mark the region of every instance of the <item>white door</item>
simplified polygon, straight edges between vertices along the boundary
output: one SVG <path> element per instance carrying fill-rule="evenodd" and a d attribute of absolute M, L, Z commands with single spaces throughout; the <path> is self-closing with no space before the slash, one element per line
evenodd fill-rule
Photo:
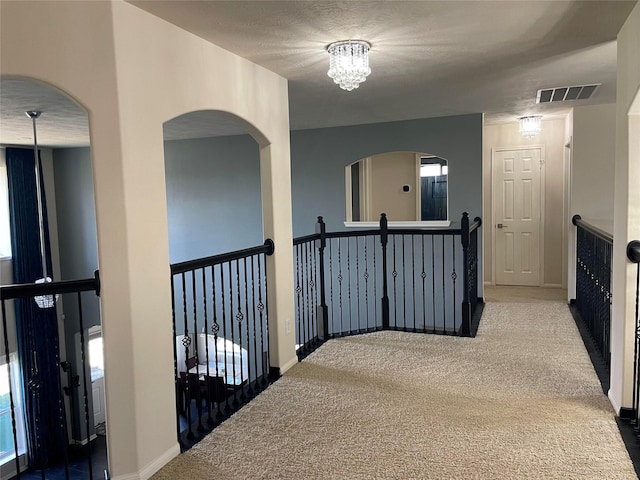
<path fill-rule="evenodd" d="M 499 285 L 540 286 L 540 196 L 541 148 L 526 149 L 495 151 L 493 159 L 493 197 L 495 257 L 495 283 Z"/>
<path fill-rule="evenodd" d="M 105 406 L 104 383 L 104 377 L 100 377 L 92 381 L 93 415 L 94 413 L 94 425 L 97 425 L 101 423 L 104 423 L 106 418 L 105 413 Z"/>

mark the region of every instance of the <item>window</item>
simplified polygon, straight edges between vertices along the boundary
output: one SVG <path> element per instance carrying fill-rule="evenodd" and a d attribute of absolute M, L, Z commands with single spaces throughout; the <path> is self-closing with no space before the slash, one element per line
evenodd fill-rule
<path fill-rule="evenodd" d="M 13 434 L 10 397 L 10 387 L 9 370 L 8 365 L 5 363 L 0 366 L 0 465 L 5 464 L 15 458 L 15 448 Z M 25 454 L 25 438 L 23 410 L 20 391 L 19 369 L 15 354 L 12 354 L 10 358 L 11 364 L 11 379 L 13 383 L 11 390 L 13 397 L 18 445 L 18 451 L 20 455 Z"/>
<path fill-rule="evenodd" d="M 3 147 L 0 151 L 0 259 L 5 258 L 11 258 L 10 222 L 9 217 L 8 188 L 5 154 L 5 150 Z"/>
<path fill-rule="evenodd" d="M 92 382 L 104 376 L 103 342 L 101 334 L 101 326 L 96 326 L 89 329 L 89 340 L 88 344 L 89 350 L 89 360 L 91 368 L 91 380 Z"/>

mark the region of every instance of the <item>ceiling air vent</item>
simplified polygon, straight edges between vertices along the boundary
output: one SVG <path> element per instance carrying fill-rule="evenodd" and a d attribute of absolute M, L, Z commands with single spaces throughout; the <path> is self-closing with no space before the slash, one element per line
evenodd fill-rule
<path fill-rule="evenodd" d="M 587 85 L 563 87 L 559 87 L 547 89 L 542 89 L 537 91 L 536 103 L 548 103 L 578 100 L 584 100 L 589 99 L 601 84 L 593 84 L 591 85 Z"/>

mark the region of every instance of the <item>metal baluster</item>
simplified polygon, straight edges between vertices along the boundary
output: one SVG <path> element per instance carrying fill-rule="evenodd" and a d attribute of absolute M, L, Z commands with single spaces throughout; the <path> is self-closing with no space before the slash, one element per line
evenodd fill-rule
<path fill-rule="evenodd" d="M 426 287 L 425 282 L 426 278 L 425 265 L 425 236 L 424 233 L 421 237 L 421 274 L 420 274 L 422 281 L 422 300 L 423 306 L 422 310 L 423 318 L 423 326 L 422 331 L 426 333 L 427 325 L 427 318 L 426 295 Z"/>
<path fill-rule="evenodd" d="M 442 276 L 442 304 L 443 326 L 443 334 L 447 334 L 446 325 L 446 299 L 445 276 L 445 239 L 444 235 L 441 235 L 441 242 L 442 250 L 441 254 L 442 262 L 442 266 L 441 270 Z"/>
<path fill-rule="evenodd" d="M 236 319 L 238 323 L 238 344 L 240 363 L 240 372 L 238 372 L 240 376 L 240 399 L 244 403 L 246 399 L 246 394 L 244 386 L 244 373 L 242 368 L 244 361 L 242 343 L 242 325 L 245 318 L 245 314 L 242 310 L 241 289 L 240 263 L 239 259 L 235 260 L 236 276 L 237 300 L 237 305 L 238 311 L 236 315 Z M 234 366 L 235 364 L 235 344 L 234 346 Z"/>
<path fill-rule="evenodd" d="M 435 235 L 431 234 L 431 259 L 432 273 L 431 277 L 432 283 L 432 329 L 432 333 L 435 334 L 436 332 L 436 312 L 435 297 L 436 293 L 435 286 Z"/>
<path fill-rule="evenodd" d="M 78 315 L 80 332 L 81 352 L 81 360 L 83 375 L 83 387 L 84 403 L 85 423 L 87 435 L 87 458 L 88 462 L 89 478 L 93 478 L 93 466 L 90 439 L 90 426 L 89 407 L 87 386 L 88 382 L 87 369 L 86 349 L 84 333 L 84 326 L 82 310 L 81 292 L 77 292 L 78 308 Z"/>
<path fill-rule="evenodd" d="M 243 370 L 243 378 L 246 374 L 247 389 L 246 387 L 248 397 L 251 398 L 254 394 L 251 382 L 251 364 L 250 329 L 249 314 L 250 316 L 249 304 L 248 285 L 249 281 L 247 271 L 247 257 L 243 257 L 244 284 L 245 288 L 244 296 L 245 294 L 246 330 L 246 336 L 247 356 L 246 360 L 247 370 L 245 373 Z M 243 362 L 240 366 L 242 371 Z M 255 356 L 255 349 L 253 353 Z"/>
<path fill-rule="evenodd" d="M 301 269 L 300 264 L 301 248 L 299 244 L 296 248 L 296 276 L 295 274 L 296 282 L 296 305 L 298 317 L 297 326 L 297 334 L 298 344 L 304 345 L 305 343 L 304 321 L 303 316 L 301 295 L 302 290 L 301 285 Z"/>
<path fill-rule="evenodd" d="M 347 295 L 348 301 L 347 299 L 349 322 L 349 334 L 353 334 L 354 330 L 352 320 L 353 320 L 352 309 L 351 284 L 352 283 L 351 278 L 350 252 L 350 239 L 348 236 L 346 240 L 347 246 Z"/>
<path fill-rule="evenodd" d="M 191 407 L 192 393 L 190 387 L 188 367 L 187 361 L 189 357 L 189 351 L 191 343 L 191 338 L 189 335 L 187 307 L 186 292 L 186 277 L 184 271 L 181 275 L 182 298 L 183 324 L 184 332 L 182 341 L 185 351 L 185 370 L 183 378 L 185 382 L 183 386 L 185 394 L 185 407 L 187 416 L 188 428 L 187 439 L 194 439 L 194 434 L 192 430 L 192 422 Z"/>
<path fill-rule="evenodd" d="M 267 364 L 264 363 L 264 340 L 265 336 L 264 319 L 263 317 L 265 309 L 265 305 L 262 300 L 262 290 L 264 286 L 266 296 L 266 278 L 263 280 L 262 273 L 262 262 L 264 259 L 264 255 L 260 254 L 258 258 L 258 277 L 259 281 L 258 296 L 258 304 L 260 331 L 260 351 L 262 370 L 261 387 L 266 387 L 267 383 L 266 376 L 269 367 L 268 354 L 268 348 L 267 351 Z"/>
<path fill-rule="evenodd" d="M 407 270 L 405 256 L 405 234 L 400 235 L 402 249 L 401 247 L 402 255 L 402 261 L 401 265 L 402 273 L 402 303 L 403 307 L 402 322 L 402 327 L 400 327 L 401 330 L 406 331 L 407 325 L 407 309 L 406 304 L 407 284 Z M 398 326 L 396 323 L 396 329 Z"/>
<path fill-rule="evenodd" d="M 359 254 L 359 244 L 360 238 L 367 238 L 365 237 L 356 237 L 355 241 L 356 247 L 356 291 L 357 313 L 357 333 L 363 333 L 362 325 L 361 321 L 360 300 L 360 282 L 359 265 L 360 261 Z"/>
<path fill-rule="evenodd" d="M 266 270 L 266 257 L 263 253 L 261 256 L 263 261 L 264 271 L 264 278 L 263 276 L 265 295 L 265 302 L 264 300 L 265 307 L 265 311 L 267 319 L 264 324 L 264 333 L 263 337 L 268 340 L 268 331 L 269 327 L 268 316 L 268 278 Z M 268 344 L 266 350 L 267 360 L 266 358 L 265 374 L 267 374 L 270 367 L 270 356 Z"/>
<path fill-rule="evenodd" d="M 333 254 L 333 242 L 331 238 L 329 241 L 329 272 L 330 294 L 331 316 L 331 330 L 334 337 L 335 335 L 335 326 L 333 322 L 335 315 L 334 306 L 333 283 L 333 259 L 334 261 Z M 329 318 L 327 318 L 327 322 L 329 322 Z"/>
<path fill-rule="evenodd" d="M 205 387 L 207 395 L 206 399 L 207 413 L 207 423 L 210 427 L 214 422 L 211 415 L 212 403 L 211 399 L 212 399 L 211 385 L 209 346 L 208 323 L 207 301 L 206 272 L 205 268 L 201 268 L 202 278 L 202 284 L 203 290 L 202 295 L 203 301 L 204 323 L 203 333 L 205 342 L 205 358 L 206 368 Z"/>
<path fill-rule="evenodd" d="M 233 396 L 232 404 L 237 408 L 239 404 L 237 395 L 236 380 L 237 377 L 235 355 L 235 330 L 233 318 L 234 306 L 233 284 L 232 263 L 231 261 L 227 262 L 229 279 L 229 320 L 231 332 L 231 352 L 233 383 L 232 382 Z M 225 343 L 225 354 L 227 354 L 228 347 Z M 237 264 L 236 269 L 237 271 Z"/>
<path fill-rule="evenodd" d="M 303 268 L 304 277 L 303 292 L 304 309 L 306 312 L 306 321 L 305 326 L 306 332 L 304 344 L 305 353 L 309 352 L 311 347 L 310 343 L 312 338 L 312 319 L 311 315 L 310 302 L 309 302 L 311 294 L 310 287 L 310 279 L 309 264 L 310 260 L 308 252 L 309 243 L 306 243 L 303 248 L 304 255 Z"/>
<path fill-rule="evenodd" d="M 376 261 L 377 255 L 377 251 L 375 247 L 375 235 L 372 239 L 373 261 L 373 286 L 374 322 L 375 320 L 374 326 L 374 330 L 378 330 L 378 302 L 376 301 L 378 297 L 377 294 L 377 283 L 378 279 L 377 276 L 377 266 Z"/>
<path fill-rule="evenodd" d="M 369 320 L 369 313 L 368 290 L 368 280 L 369 276 L 368 269 L 367 244 L 368 236 L 364 236 L 364 260 L 365 270 L 363 276 L 365 283 L 364 289 L 365 293 L 365 301 L 366 331 L 368 332 L 370 331 Z"/>
<path fill-rule="evenodd" d="M 314 243 L 310 242 L 310 253 L 312 260 L 312 280 L 313 284 L 312 289 L 313 293 L 312 300 L 312 312 L 314 313 L 312 329 L 314 336 L 313 340 L 314 348 L 319 344 L 319 339 L 320 335 L 318 317 L 318 307 L 320 304 L 318 294 L 318 274 L 317 270 L 318 262 L 318 253 L 314 247 Z"/>
<path fill-rule="evenodd" d="M 199 387 L 200 377 L 198 337 L 199 335 L 197 321 L 197 287 L 195 270 L 191 270 L 192 288 L 192 303 L 193 325 L 194 338 L 196 339 L 194 349 L 196 360 L 196 370 L 195 377 L 190 377 L 195 379 L 193 382 L 196 385 L 196 396 L 198 419 L 198 423 L 197 430 L 204 433 L 205 429 L 202 420 L 202 399 L 201 390 Z M 189 371 L 187 375 L 193 375 Z M 192 383 L 190 379 L 189 383 Z"/>
<path fill-rule="evenodd" d="M 343 279 L 342 275 L 341 252 L 341 239 L 339 238 L 337 239 L 338 245 L 338 275 L 337 279 L 339 284 L 339 300 L 340 322 L 340 335 L 344 335 L 343 317 L 342 298 L 342 279 Z"/>
<path fill-rule="evenodd" d="M 254 375 L 255 379 L 252 383 L 254 384 L 256 395 L 259 390 L 258 376 L 259 372 L 258 367 L 258 355 L 262 356 L 262 352 L 258 352 L 257 344 L 256 317 L 257 317 L 255 299 L 256 301 L 255 288 L 255 267 L 256 259 L 259 263 L 259 257 L 253 255 L 251 258 L 251 290 L 252 304 L 254 305 L 252 319 L 253 317 L 253 339 L 254 361 Z"/>
<path fill-rule="evenodd" d="M 227 343 L 228 339 L 227 334 L 227 321 L 226 308 L 225 293 L 224 264 L 220 264 L 220 294 L 221 302 L 222 324 L 223 355 L 224 363 L 224 382 L 225 386 L 228 385 L 229 375 L 228 369 L 227 348 Z M 224 411 L 226 416 L 231 413 L 230 399 L 230 395 L 226 395 Z"/>
<path fill-rule="evenodd" d="M 182 445 L 181 439 L 180 416 L 182 412 L 180 410 L 180 405 L 184 400 L 182 389 L 180 385 L 180 380 L 179 376 L 177 358 L 178 349 L 176 342 L 177 337 L 175 295 L 175 275 L 172 275 L 171 280 L 171 295 L 172 317 L 173 344 L 174 376 L 174 387 L 176 398 L 176 424 L 177 436 L 181 445 Z M 73 411 L 73 406 L 71 408 Z"/>
<path fill-rule="evenodd" d="M 457 274 L 455 268 L 456 263 L 455 260 L 455 235 L 451 235 L 452 245 L 452 272 L 451 276 L 453 283 L 453 332 L 455 336 L 457 334 L 456 315 L 456 284 Z"/>
<path fill-rule="evenodd" d="M 415 235 L 411 235 L 411 243 L 412 249 L 411 247 L 412 270 L 412 289 L 413 297 L 412 295 L 413 301 L 413 332 L 417 332 L 416 325 L 416 312 L 417 308 L 416 304 L 415 285 Z"/>
<path fill-rule="evenodd" d="M 217 310 L 217 295 L 215 277 L 215 266 L 211 265 L 212 301 L 212 310 L 213 314 L 211 330 L 214 336 L 214 354 L 216 365 L 216 378 L 223 377 L 223 389 L 226 382 L 226 371 L 221 372 L 219 371 L 218 350 L 218 335 L 220 328 L 218 321 Z M 222 406 L 221 402 L 218 399 L 216 407 L 216 421 L 221 421 L 223 417 Z"/>
<path fill-rule="evenodd" d="M 397 328 L 398 321 L 397 319 L 398 315 L 397 310 L 398 305 L 397 298 L 397 278 L 398 274 L 396 266 L 396 235 L 392 235 L 392 244 L 393 266 L 392 274 L 393 280 L 393 287 L 394 309 L 394 329 Z"/>
<path fill-rule="evenodd" d="M 13 381 L 10 357 L 10 351 L 8 338 L 7 317 L 5 300 L 1 300 L 2 322 L 5 356 L 5 362 L 7 366 L 9 386 L 9 394 L 11 418 L 14 447 L 16 475 L 15 479 L 21 479 L 19 457 L 20 459 L 18 444 L 16 422 L 15 406 L 13 392 Z"/>

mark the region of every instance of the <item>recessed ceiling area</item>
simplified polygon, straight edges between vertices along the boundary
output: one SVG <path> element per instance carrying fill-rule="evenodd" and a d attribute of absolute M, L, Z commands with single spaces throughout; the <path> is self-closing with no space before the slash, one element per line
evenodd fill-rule
<path fill-rule="evenodd" d="M 129 3 L 285 77 L 289 82 L 290 126 L 292 130 L 350 125 L 484 112 L 486 124 L 509 122 L 525 115 L 557 116 L 566 114 L 573 105 L 615 103 L 617 34 L 636 1 L 459 1 L 245 1 L 133 0 Z M 44 146 L 73 146 L 89 144 L 87 113 L 65 96 L 49 95 L 27 82 L 2 78 L 0 85 L 0 144 L 28 144 L 32 141 L 31 124 L 23 111 L 36 108 L 44 112 L 38 123 L 39 143 Z M 351 38 L 364 39 L 372 44 L 370 55 L 371 74 L 358 90 L 344 92 L 327 76 L 328 64 L 327 44 Z M 234 133 L 232 126 L 216 124 L 218 116 L 200 112 L 166 126 L 166 138 L 188 138 Z M 589 99 L 535 104 L 536 91 L 554 86 L 602 84 Z"/>

